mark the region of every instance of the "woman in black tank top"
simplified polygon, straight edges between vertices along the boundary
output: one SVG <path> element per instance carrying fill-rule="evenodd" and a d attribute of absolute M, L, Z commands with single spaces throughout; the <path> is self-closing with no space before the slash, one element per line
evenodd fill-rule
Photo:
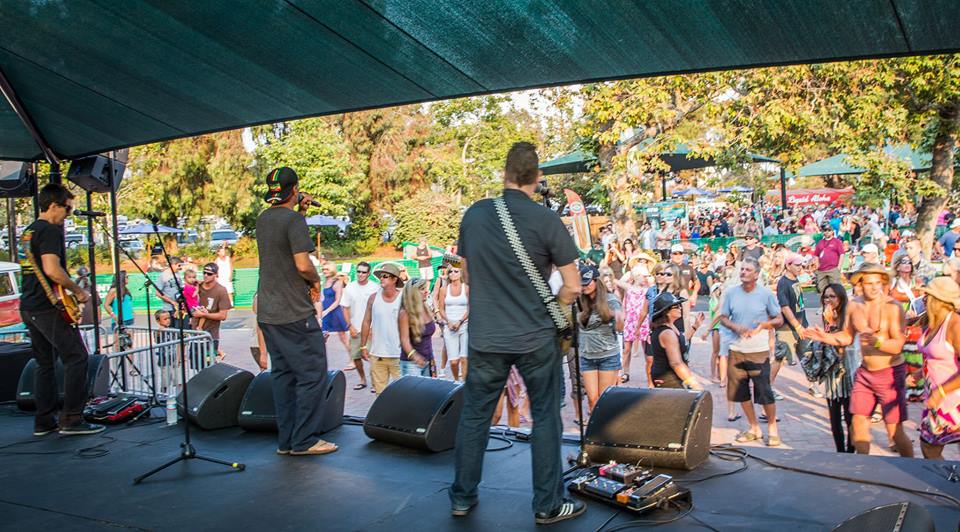
<path fill-rule="evenodd" d="M 690 339 L 703 320 L 703 313 L 699 314 L 694 323 L 687 332 L 681 333 L 674 323 L 682 316 L 682 303 L 686 300 L 665 291 L 654 300 L 652 314 L 651 351 L 652 355 L 651 376 L 654 387 L 671 388 L 679 388 L 702 389 L 695 376 L 687 365 Z"/>

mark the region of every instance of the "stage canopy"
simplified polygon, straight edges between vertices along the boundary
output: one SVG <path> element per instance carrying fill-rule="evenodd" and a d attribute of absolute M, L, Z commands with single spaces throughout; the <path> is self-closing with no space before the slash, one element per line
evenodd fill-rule
<path fill-rule="evenodd" d="M 52 0 L 43 2 L 13 1 L 0 3 L 4 34 L 0 47 L 0 86 L 8 99 L 0 104 L 0 159 L 41 159 L 44 144 L 53 157 L 69 159 L 115 148 L 288 119 L 454 97 L 570 83 L 725 69 L 889 56 L 960 51 L 960 3 L 953 0 L 781 0 L 777 1 L 715 0 L 557 2 L 548 0 L 253 0 L 156 1 Z"/>

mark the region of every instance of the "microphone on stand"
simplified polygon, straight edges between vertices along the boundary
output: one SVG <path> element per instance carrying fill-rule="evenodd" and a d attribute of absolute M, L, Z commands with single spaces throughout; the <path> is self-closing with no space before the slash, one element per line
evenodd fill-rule
<path fill-rule="evenodd" d="M 74 210 L 73 213 L 74 216 L 93 217 L 101 217 L 106 216 L 106 213 L 102 211 L 77 210 L 76 210 Z"/>

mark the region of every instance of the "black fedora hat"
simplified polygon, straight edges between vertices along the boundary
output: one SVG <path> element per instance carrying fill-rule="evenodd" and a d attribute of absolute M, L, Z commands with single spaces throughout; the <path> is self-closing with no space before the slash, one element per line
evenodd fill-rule
<path fill-rule="evenodd" d="M 669 292 L 663 292 L 657 296 L 653 302 L 651 317 L 651 321 L 655 320 L 675 305 L 679 305 L 686 301 L 686 298 L 676 296 Z"/>

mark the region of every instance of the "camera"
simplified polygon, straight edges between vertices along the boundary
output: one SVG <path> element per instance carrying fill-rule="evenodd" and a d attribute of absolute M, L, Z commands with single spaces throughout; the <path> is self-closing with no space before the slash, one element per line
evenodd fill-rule
<path fill-rule="evenodd" d="M 535 193 L 539 194 L 545 197 L 551 196 L 551 192 L 546 178 L 543 179 L 540 179 L 535 190 Z"/>

